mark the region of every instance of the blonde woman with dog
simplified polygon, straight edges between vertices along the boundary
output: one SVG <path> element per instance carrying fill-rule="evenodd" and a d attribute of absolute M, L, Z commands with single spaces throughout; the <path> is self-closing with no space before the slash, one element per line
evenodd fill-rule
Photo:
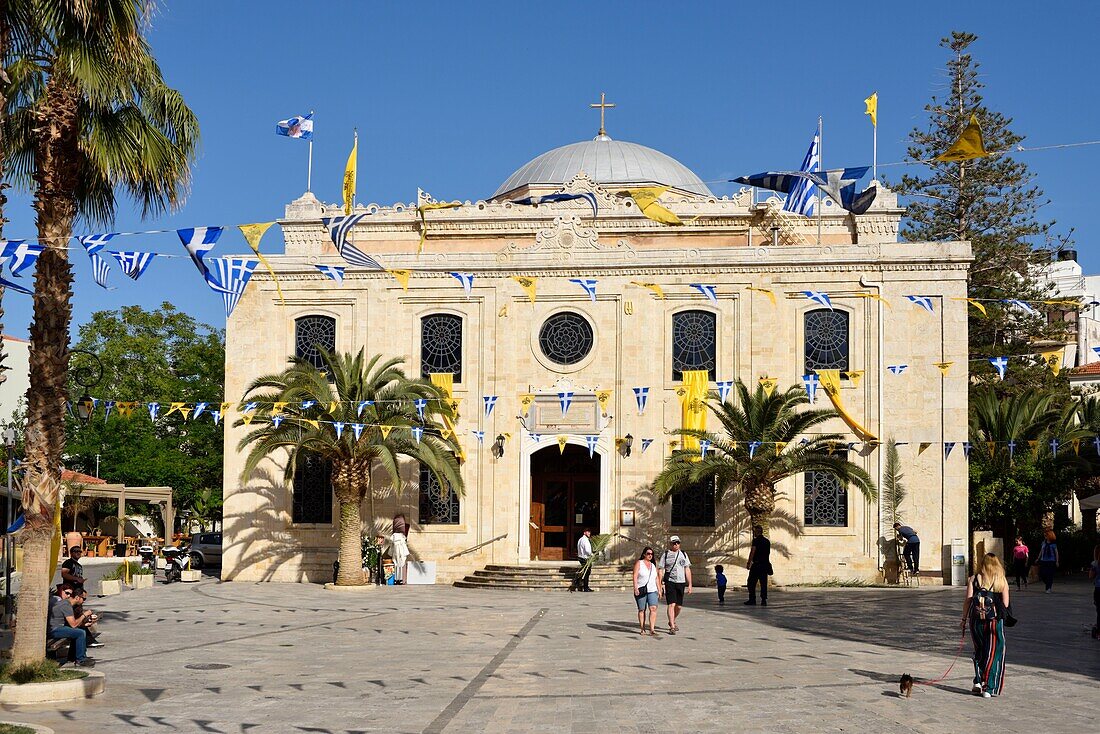
<path fill-rule="evenodd" d="M 968 580 L 967 592 L 960 627 L 965 629 L 969 622 L 974 649 L 974 663 L 975 673 L 972 692 L 986 698 L 1000 695 L 1003 686 L 1005 666 L 1005 636 L 1004 627 L 1010 603 L 1010 592 L 1003 565 L 995 554 L 989 553 L 982 558 L 980 570 Z"/>

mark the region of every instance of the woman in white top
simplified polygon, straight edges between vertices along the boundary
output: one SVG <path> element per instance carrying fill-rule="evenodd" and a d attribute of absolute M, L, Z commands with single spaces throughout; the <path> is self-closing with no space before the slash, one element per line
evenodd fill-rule
<path fill-rule="evenodd" d="M 640 626 L 639 633 L 646 634 L 645 619 L 647 606 L 649 610 L 649 634 L 655 636 L 655 622 L 657 614 L 658 601 L 661 594 L 657 579 L 657 570 L 653 560 L 654 552 L 652 548 L 646 547 L 643 551 L 633 570 L 633 588 L 638 610 L 638 617 Z"/>
<path fill-rule="evenodd" d="M 395 585 L 403 585 L 406 580 L 406 564 L 409 553 L 407 538 L 409 531 L 409 524 L 403 513 L 399 513 L 394 516 L 393 521 L 391 540 L 391 553 L 394 563 L 394 577 Z"/>

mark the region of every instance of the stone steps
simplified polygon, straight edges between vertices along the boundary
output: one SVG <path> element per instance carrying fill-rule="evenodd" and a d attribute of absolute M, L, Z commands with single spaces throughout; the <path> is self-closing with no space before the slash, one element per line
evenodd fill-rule
<path fill-rule="evenodd" d="M 578 564 L 548 565 L 510 565 L 490 564 L 453 584 L 460 588 L 561 591 L 567 591 L 571 586 L 578 568 Z M 589 585 L 595 590 L 615 591 L 630 590 L 632 572 L 624 567 L 606 566 L 593 566 Z"/>

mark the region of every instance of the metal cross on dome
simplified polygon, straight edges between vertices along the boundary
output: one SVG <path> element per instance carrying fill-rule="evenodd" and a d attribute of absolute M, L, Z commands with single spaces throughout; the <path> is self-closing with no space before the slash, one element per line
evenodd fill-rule
<path fill-rule="evenodd" d="M 605 123 L 605 109 L 617 107 L 615 103 L 606 103 L 605 98 L 605 93 L 601 91 L 601 102 L 598 104 L 589 104 L 590 108 L 600 108 L 600 125 L 598 135 L 602 136 L 606 136 Z"/>

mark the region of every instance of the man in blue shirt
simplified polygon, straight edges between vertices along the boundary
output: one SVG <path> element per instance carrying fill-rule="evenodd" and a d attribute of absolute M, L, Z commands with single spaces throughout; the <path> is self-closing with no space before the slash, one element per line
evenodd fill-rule
<path fill-rule="evenodd" d="M 911 573 L 919 573 L 920 541 L 918 535 L 911 527 L 895 522 L 893 527 L 898 536 L 905 541 L 903 552 L 903 557 L 908 568 Z"/>

